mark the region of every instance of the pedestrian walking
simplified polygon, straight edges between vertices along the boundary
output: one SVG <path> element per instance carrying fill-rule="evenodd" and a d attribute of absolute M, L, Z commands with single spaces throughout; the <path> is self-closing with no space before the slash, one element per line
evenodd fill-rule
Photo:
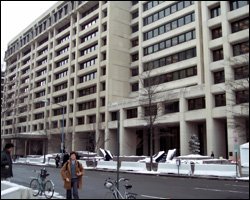
<path fill-rule="evenodd" d="M 214 154 L 212 150 L 211 155 L 211 157 L 214 158 Z"/>
<path fill-rule="evenodd" d="M 1 180 L 10 180 L 10 177 L 13 177 L 12 164 L 11 153 L 14 147 L 15 146 L 11 143 L 7 143 L 5 146 L 5 147 L 1 153 Z"/>
<path fill-rule="evenodd" d="M 65 163 L 61 169 L 61 175 L 64 181 L 64 187 L 66 190 L 66 195 L 67 199 L 72 199 L 72 188 L 73 190 L 73 195 L 74 199 L 79 199 L 78 190 L 79 189 L 82 187 L 82 178 L 84 174 L 84 169 L 81 163 L 76 159 L 77 157 L 77 153 L 73 151 L 73 152 L 70 153 L 70 159 Z"/>
<path fill-rule="evenodd" d="M 62 166 L 69 160 L 70 156 L 68 153 L 69 152 L 65 152 L 63 156 L 63 159 Z"/>
<path fill-rule="evenodd" d="M 56 168 L 58 168 L 59 167 L 60 157 L 58 153 L 56 157 L 55 156 L 55 160 Z"/>

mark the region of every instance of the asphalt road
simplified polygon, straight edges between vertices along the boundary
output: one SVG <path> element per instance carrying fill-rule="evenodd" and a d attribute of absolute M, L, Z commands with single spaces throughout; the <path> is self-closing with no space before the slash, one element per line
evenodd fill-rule
<path fill-rule="evenodd" d="M 249 199 L 249 182 L 232 180 L 220 180 L 199 178 L 179 177 L 148 175 L 125 173 L 120 173 L 120 177 L 124 177 L 130 179 L 130 183 L 134 186 L 131 191 L 138 194 L 137 198 L 140 199 Z M 104 199 L 110 197 L 110 193 L 104 186 L 105 179 L 109 177 L 116 179 L 116 173 L 103 171 L 85 170 L 83 189 L 78 191 L 80 198 L 97 199 Z M 28 187 L 32 176 L 36 176 L 32 169 L 40 170 L 42 166 L 35 166 L 14 164 L 13 168 L 14 176 L 11 181 Z M 63 182 L 60 176 L 60 168 L 47 167 L 48 173 L 50 173 L 49 179 L 53 181 L 55 185 L 55 191 L 59 193 L 60 195 L 65 196 L 65 191 L 63 187 Z"/>

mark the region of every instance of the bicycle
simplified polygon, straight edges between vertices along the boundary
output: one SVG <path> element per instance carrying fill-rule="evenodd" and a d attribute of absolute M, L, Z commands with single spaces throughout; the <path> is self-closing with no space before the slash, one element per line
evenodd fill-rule
<path fill-rule="evenodd" d="M 37 172 L 35 169 L 34 172 L 38 174 L 36 178 L 32 178 L 32 180 L 30 182 L 30 188 L 31 188 L 33 192 L 33 196 L 38 196 L 40 194 L 41 196 L 43 192 L 44 194 L 44 195 L 47 199 L 51 199 L 53 197 L 54 193 L 54 183 L 50 180 L 46 180 L 46 177 L 49 176 L 46 169 L 45 168 L 41 169 L 41 172 L 37 173 Z"/>
<path fill-rule="evenodd" d="M 125 189 L 124 191 L 124 195 L 122 195 L 122 193 L 118 190 L 117 185 L 117 181 L 110 178 L 109 178 L 105 180 L 104 186 L 111 191 L 112 191 L 112 195 L 114 199 L 136 199 L 137 194 L 129 192 L 127 191 L 129 190 L 133 187 L 132 186 L 131 184 L 127 184 L 123 185 Z M 128 182 L 130 180 L 125 178 L 120 178 L 119 180 L 119 184 L 122 181 Z"/>

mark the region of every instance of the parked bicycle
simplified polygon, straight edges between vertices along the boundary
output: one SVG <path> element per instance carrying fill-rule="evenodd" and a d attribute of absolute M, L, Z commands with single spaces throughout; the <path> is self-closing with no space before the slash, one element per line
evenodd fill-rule
<path fill-rule="evenodd" d="M 47 199 L 51 199 L 53 197 L 54 191 L 54 184 L 51 180 L 47 180 L 46 177 L 49 176 L 46 169 L 44 168 L 39 171 L 41 172 L 34 170 L 35 173 L 37 173 L 37 177 L 32 179 L 30 183 L 30 188 L 31 188 L 33 192 L 33 196 L 38 196 L 40 193 L 40 195 L 44 194 Z"/>
<path fill-rule="evenodd" d="M 136 199 L 137 194 L 129 192 L 129 191 L 132 187 L 132 185 L 127 183 L 130 180 L 125 178 L 120 178 L 119 181 L 119 183 L 123 181 L 123 182 L 127 182 L 125 183 L 127 184 L 123 184 L 124 188 L 124 195 L 119 189 L 118 191 L 117 185 L 117 181 L 110 178 L 109 178 L 105 180 L 104 186 L 112 192 L 112 197 L 115 199 Z"/>

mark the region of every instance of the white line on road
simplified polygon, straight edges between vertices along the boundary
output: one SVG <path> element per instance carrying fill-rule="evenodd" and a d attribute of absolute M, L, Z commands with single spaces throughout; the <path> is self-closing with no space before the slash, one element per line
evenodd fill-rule
<path fill-rule="evenodd" d="M 228 185 L 238 187 L 249 187 L 249 185 L 236 185 L 226 184 L 224 185 Z"/>
<path fill-rule="evenodd" d="M 158 197 L 146 195 L 142 195 L 140 196 L 145 197 L 157 199 L 168 199 L 170 198 Z"/>
<path fill-rule="evenodd" d="M 232 190 L 220 190 L 216 189 L 202 188 L 196 188 L 194 189 L 205 190 L 212 191 L 221 192 L 225 192 L 238 193 L 242 193 L 249 194 L 249 192 L 236 191 Z"/>

